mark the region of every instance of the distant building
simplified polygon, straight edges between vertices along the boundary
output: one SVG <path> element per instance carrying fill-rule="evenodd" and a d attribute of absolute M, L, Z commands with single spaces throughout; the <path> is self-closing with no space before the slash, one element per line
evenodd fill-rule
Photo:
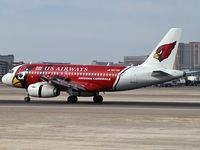
<path fill-rule="evenodd" d="M 67 63 L 61 62 L 30 62 L 25 64 L 42 64 L 55 65 L 61 65 L 59 64 L 68 65 L 72 63 L 68 62 L 65 62 Z M 21 64 L 25 63 L 22 61 L 17 63 L 23 63 Z"/>
<path fill-rule="evenodd" d="M 21 65 L 26 64 L 22 61 L 18 61 L 20 62 L 13 62 L 12 66 L 15 67 L 19 65 Z"/>
<path fill-rule="evenodd" d="M 102 62 L 95 60 L 94 59 L 91 63 L 91 65 L 100 65 L 102 66 L 111 65 L 111 66 L 115 63 L 111 62 Z"/>
<path fill-rule="evenodd" d="M 127 65 L 139 65 L 143 63 L 148 57 L 148 55 L 144 55 L 146 56 L 124 56 L 124 64 Z"/>
<path fill-rule="evenodd" d="M 14 61 L 14 55 L 0 55 L 0 75 L 2 75 L 6 74 L 9 70 L 10 69 L 13 67 L 12 65 Z"/>
<path fill-rule="evenodd" d="M 115 65 L 120 66 L 127 66 L 123 63 L 125 62 L 120 61 Z"/>
<path fill-rule="evenodd" d="M 9 69 L 8 68 L 8 62 L 4 61 L 0 61 L 0 76 L 1 76 L 7 73 Z"/>
<path fill-rule="evenodd" d="M 72 64 L 69 62 L 65 62 L 67 63 L 61 62 L 40 62 L 43 64 L 48 64 L 53 65 L 58 64 L 56 65 L 60 64 L 58 65 L 62 64 L 67 65 Z"/>
<path fill-rule="evenodd" d="M 110 62 L 102 62 L 95 60 L 94 59 L 91 63 L 91 65 L 95 65 L 106 66 L 124 66 L 124 62 L 120 62 L 120 60 L 118 63 Z"/>
<path fill-rule="evenodd" d="M 11 55 L 0 55 L 0 61 L 8 62 L 8 66 L 10 70 L 12 67 L 12 65 L 14 61 L 14 55 L 10 54 Z"/>
<path fill-rule="evenodd" d="M 176 59 L 175 68 L 178 69 L 190 69 L 194 70 L 196 69 L 200 69 L 200 42 L 192 42 L 188 43 L 180 43 L 179 45 L 177 54 Z"/>
<path fill-rule="evenodd" d="M 91 62 L 91 65 L 97 65 L 108 66 L 106 65 L 115 66 L 124 66 L 135 65 L 133 66 L 141 64 L 148 58 L 148 55 L 144 55 L 146 56 L 124 56 L 124 62 L 119 61 L 118 63 L 108 62 L 102 62 L 94 60 Z"/>

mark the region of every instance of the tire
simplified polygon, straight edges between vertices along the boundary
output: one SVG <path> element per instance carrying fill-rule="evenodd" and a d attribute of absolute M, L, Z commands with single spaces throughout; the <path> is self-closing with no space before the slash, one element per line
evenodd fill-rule
<path fill-rule="evenodd" d="M 94 103 L 102 103 L 103 101 L 103 97 L 99 95 L 95 96 L 93 98 Z"/>
<path fill-rule="evenodd" d="M 24 100 L 26 102 L 30 102 L 30 97 L 25 97 Z"/>
<path fill-rule="evenodd" d="M 67 100 L 68 100 L 68 103 L 77 103 L 78 99 L 77 96 L 69 96 Z"/>

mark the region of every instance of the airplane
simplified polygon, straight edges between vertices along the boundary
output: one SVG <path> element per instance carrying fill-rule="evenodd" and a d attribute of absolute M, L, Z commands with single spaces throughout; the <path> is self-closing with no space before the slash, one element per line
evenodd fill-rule
<path fill-rule="evenodd" d="M 34 64 L 30 64 L 20 65 L 15 67 L 2 77 L 2 82 L 7 85 L 26 89 L 27 93 L 27 97 L 23 98 L 26 102 L 30 102 L 30 97 L 40 97 L 44 98 L 53 97 L 59 96 L 61 91 L 66 91 L 69 95 L 67 101 L 70 103 L 75 103 L 78 101 L 78 97 L 93 97 L 93 103 L 103 103 L 103 97 L 98 93 L 103 92 L 107 92 L 129 90 L 145 87 L 173 80 L 185 76 L 185 72 L 183 71 L 173 69 L 174 64 L 180 38 L 182 30 L 181 28 L 171 28 L 149 56 L 143 64 L 136 66 L 109 66 L 75 65 L 62 65 Z"/>

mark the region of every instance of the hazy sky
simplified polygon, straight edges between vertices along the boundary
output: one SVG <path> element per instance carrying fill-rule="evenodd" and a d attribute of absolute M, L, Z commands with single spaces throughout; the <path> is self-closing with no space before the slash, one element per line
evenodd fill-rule
<path fill-rule="evenodd" d="M 34 61 L 69 62 L 77 64 L 90 64 L 91 60 L 108 61 L 116 61 L 123 60 L 123 56 L 132 55 L 146 55 L 150 53 L 168 30 L 172 27 L 183 27 L 183 32 L 181 42 L 200 41 L 200 1 L 198 0 L 138 0 L 0 0 L 0 54 L 15 54 L 15 61 L 24 60 L 25 62 Z"/>

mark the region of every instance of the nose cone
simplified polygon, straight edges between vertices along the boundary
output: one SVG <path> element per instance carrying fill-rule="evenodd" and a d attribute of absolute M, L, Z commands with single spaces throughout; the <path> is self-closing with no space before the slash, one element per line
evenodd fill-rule
<path fill-rule="evenodd" d="M 2 77 L 2 81 L 4 84 L 12 86 L 12 76 L 13 75 L 7 74 Z"/>

